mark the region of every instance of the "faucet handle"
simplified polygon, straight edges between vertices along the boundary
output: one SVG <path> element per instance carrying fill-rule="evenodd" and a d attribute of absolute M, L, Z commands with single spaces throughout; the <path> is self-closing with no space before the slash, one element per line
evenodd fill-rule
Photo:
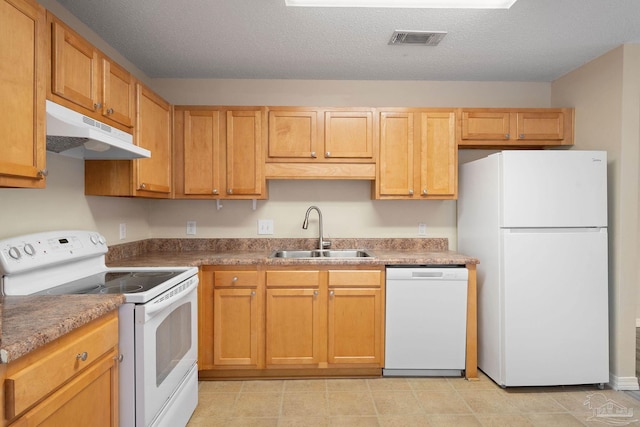
<path fill-rule="evenodd" d="M 327 249 L 331 247 L 331 241 L 327 241 L 323 240 L 322 243 L 322 249 Z"/>

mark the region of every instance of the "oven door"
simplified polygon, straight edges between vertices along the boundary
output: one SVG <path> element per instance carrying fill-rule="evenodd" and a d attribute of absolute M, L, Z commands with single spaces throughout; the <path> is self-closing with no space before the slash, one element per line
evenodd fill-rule
<path fill-rule="evenodd" d="M 197 294 L 198 276 L 193 276 L 147 303 L 135 305 L 135 340 L 136 426 L 162 425 L 161 420 L 154 420 L 160 412 L 183 411 L 187 421 L 190 417 L 197 403 L 197 399 L 190 408 L 185 407 L 165 408 L 180 397 L 173 395 L 188 380 L 193 381 L 193 376 L 188 374 L 196 364 L 197 354 Z"/>

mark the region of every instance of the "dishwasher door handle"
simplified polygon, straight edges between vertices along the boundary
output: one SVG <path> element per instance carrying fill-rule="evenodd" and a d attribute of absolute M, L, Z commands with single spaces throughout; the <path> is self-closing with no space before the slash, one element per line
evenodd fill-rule
<path fill-rule="evenodd" d="M 444 274 L 440 271 L 433 272 L 427 271 L 415 271 L 413 272 L 412 273 L 412 278 L 419 278 L 417 279 L 426 278 L 442 278 Z"/>

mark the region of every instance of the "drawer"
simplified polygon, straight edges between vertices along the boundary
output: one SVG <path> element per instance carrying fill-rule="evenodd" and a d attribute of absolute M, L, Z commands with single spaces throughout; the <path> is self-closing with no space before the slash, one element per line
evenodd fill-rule
<path fill-rule="evenodd" d="M 281 271 L 266 271 L 266 283 L 267 287 L 286 287 L 309 288 L 318 288 L 320 281 L 320 272 L 316 270 L 308 271 L 298 271 L 285 270 Z"/>
<path fill-rule="evenodd" d="M 257 287 L 258 283 L 258 275 L 256 271 L 216 271 L 214 274 L 214 287 Z"/>
<path fill-rule="evenodd" d="M 363 287 L 372 288 L 381 287 L 382 281 L 382 272 L 375 270 L 358 270 L 354 271 L 350 270 L 329 270 L 329 287 Z"/>
<path fill-rule="evenodd" d="M 24 411 L 77 375 L 114 348 L 118 346 L 118 322 L 117 311 L 114 312 L 74 331 L 19 359 L 7 365 L 7 377 L 5 381 L 5 418 L 11 419 Z M 86 352 L 86 358 L 83 357 Z"/>

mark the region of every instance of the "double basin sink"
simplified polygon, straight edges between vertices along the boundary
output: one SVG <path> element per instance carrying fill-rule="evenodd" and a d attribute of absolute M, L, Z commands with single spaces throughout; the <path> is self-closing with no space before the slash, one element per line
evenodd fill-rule
<path fill-rule="evenodd" d="M 364 250 L 356 249 L 345 249 L 323 250 L 315 249 L 317 250 L 281 250 L 275 251 L 269 256 L 272 258 L 293 258 L 297 259 L 320 258 L 369 258 L 373 256 L 370 253 Z"/>

